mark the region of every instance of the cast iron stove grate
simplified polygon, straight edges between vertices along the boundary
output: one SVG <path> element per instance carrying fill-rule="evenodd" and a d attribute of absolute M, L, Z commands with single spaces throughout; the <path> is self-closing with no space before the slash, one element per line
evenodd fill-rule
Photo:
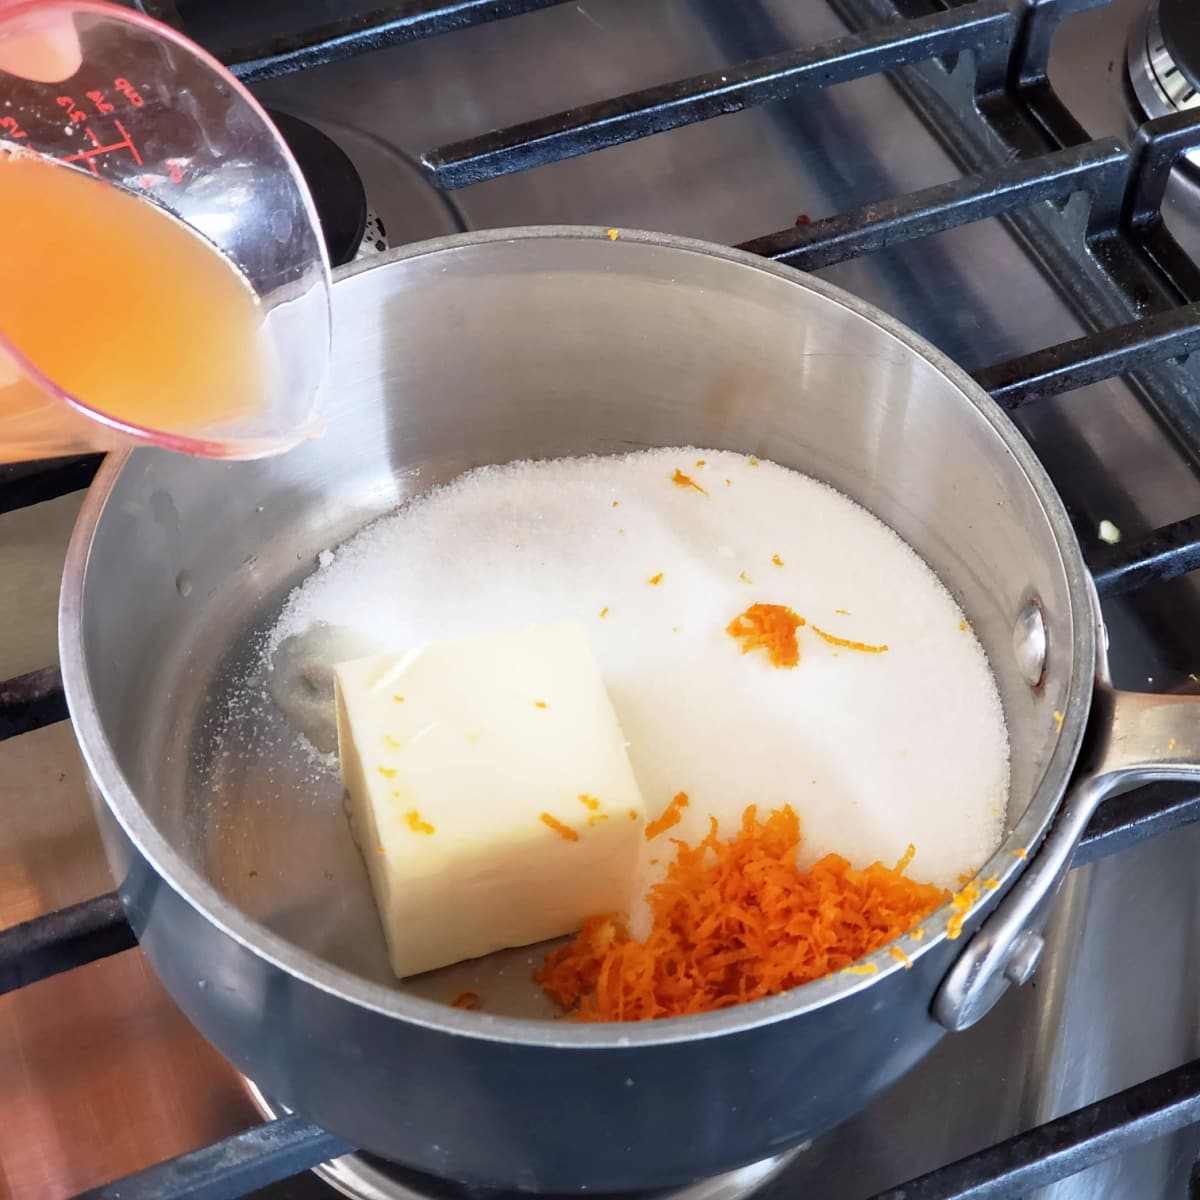
<path fill-rule="evenodd" d="M 811 270 L 987 218 L 1001 217 L 1069 290 L 1078 316 L 1094 333 L 976 371 L 977 379 L 1016 419 L 1043 398 L 1121 375 L 1200 469 L 1200 387 L 1183 364 L 1200 345 L 1200 267 L 1178 245 L 1161 218 L 1167 175 L 1184 156 L 1200 151 L 1200 112 L 1180 112 L 1145 122 L 1128 145 L 1115 138 L 1089 139 L 1046 78 L 1050 40 L 1061 19 L 1107 0 L 1042 0 L 1013 8 L 1002 0 L 830 0 L 853 32 L 830 43 L 746 60 L 719 73 L 682 79 L 429 150 L 422 160 L 433 183 L 450 190 L 868 75 L 887 71 L 959 162 L 964 174 L 956 180 L 755 238 L 742 248 Z M 1200 1062 L 1189 1063 L 881 1194 L 875 1200 L 943 1200 L 1020 1195 L 1200 1120 Z M 292 1114 L 86 1193 L 90 1200 L 238 1197 L 348 1152 L 351 1146 Z M 408 0 L 252 46 L 211 46 L 243 80 L 254 82 L 394 44 L 551 7 L 564 0 Z M 114 892 L 0 932 L 0 994 L 136 945 Z M 1130 543 L 1093 550 L 1090 564 L 1102 597 L 1125 595 L 1165 639 L 1184 620 L 1174 599 L 1169 623 L 1154 587 L 1200 567 L 1200 513 Z M 1084 864 L 1200 818 L 1200 794 L 1186 787 L 1158 785 L 1107 802 L 1093 819 L 1074 862 Z M 100 460 L 89 457 L 0 468 L 0 514 L 85 488 Z M 58 670 L 47 668 L 0 684 L 0 740 L 67 718 Z M 1103 492 L 1073 486 L 1082 475 L 1105 478 L 1086 447 L 1072 445 L 1080 460 L 1070 478 L 1055 477 L 1077 527 L 1093 531 L 1102 515 Z M 181 0 L 139 0 L 136 6 L 204 40 L 206 6 Z M 743 0 L 738 13 L 743 26 L 768 19 L 753 0 Z M 719 6 L 701 5 L 720 34 Z M 1087 199 L 1086 220 L 1077 220 L 1078 195 Z"/>

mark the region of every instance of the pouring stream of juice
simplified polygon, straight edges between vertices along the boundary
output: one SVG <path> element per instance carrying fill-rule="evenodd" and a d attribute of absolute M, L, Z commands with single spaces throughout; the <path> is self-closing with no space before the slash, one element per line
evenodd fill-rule
<path fill-rule="evenodd" d="M 206 450 L 204 444 L 254 415 L 264 405 L 268 379 L 260 305 L 248 284 L 224 254 L 159 207 L 77 170 L 34 155 L 0 150 L 0 333 L 53 387 L 39 386 L 0 345 L 0 461 L 37 457 L 59 442 L 81 450 L 115 445 L 114 427 L 153 432 L 156 443 L 220 454 L 219 441 Z M 53 395 L 55 387 L 72 399 Z"/>

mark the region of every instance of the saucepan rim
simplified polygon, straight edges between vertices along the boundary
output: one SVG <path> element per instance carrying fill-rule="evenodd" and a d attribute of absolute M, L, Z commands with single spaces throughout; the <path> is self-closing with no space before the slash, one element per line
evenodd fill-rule
<path fill-rule="evenodd" d="M 302 982 L 382 1014 L 437 1031 L 481 1040 L 582 1051 L 670 1044 L 732 1034 L 797 1016 L 869 987 L 907 965 L 884 948 L 865 959 L 860 967 L 822 978 L 786 993 L 713 1013 L 619 1025 L 542 1021 L 462 1011 L 371 981 L 321 959 L 259 924 L 226 898 L 169 844 L 125 779 L 103 729 L 87 669 L 82 620 L 88 561 L 96 529 L 128 455 L 154 452 L 137 450 L 109 455 L 88 492 L 67 551 L 59 610 L 60 659 L 65 692 L 77 740 L 93 783 L 134 846 L 164 881 L 214 926 L 264 960 Z M 985 892 L 966 910 L 969 927 L 980 910 L 989 909 L 1034 858 L 1037 846 L 1061 804 L 1083 741 L 1092 700 L 1096 657 L 1096 627 L 1090 579 L 1063 504 L 1032 449 L 1001 409 L 966 372 L 918 335 L 882 311 L 828 282 L 736 249 L 666 234 L 620 230 L 618 240 L 711 257 L 788 281 L 870 321 L 946 377 L 990 425 L 1036 494 L 1053 532 L 1069 594 L 1073 637 L 1071 677 L 1060 732 L 1047 768 L 1024 813 L 976 877 L 996 879 L 996 889 Z M 337 285 L 378 266 L 503 242 L 575 239 L 611 240 L 612 230 L 572 226 L 535 226 L 456 234 L 400 248 L 336 272 Z M 907 934 L 893 943 L 914 963 L 945 940 L 952 909 L 947 902 L 926 921 L 920 941 Z"/>

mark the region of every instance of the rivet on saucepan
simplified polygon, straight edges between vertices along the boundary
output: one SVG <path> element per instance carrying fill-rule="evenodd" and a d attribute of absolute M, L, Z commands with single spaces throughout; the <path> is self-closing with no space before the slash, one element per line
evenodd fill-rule
<path fill-rule="evenodd" d="M 1008 982 L 1018 987 L 1022 986 L 1032 977 L 1038 966 L 1044 947 L 1044 939 L 1034 931 L 1025 930 L 1015 940 L 1004 968 L 1004 975 Z"/>
<path fill-rule="evenodd" d="M 1032 688 L 1038 689 L 1044 680 L 1048 643 L 1048 637 L 1045 619 L 1041 604 L 1036 597 L 1031 597 L 1022 606 L 1013 631 L 1013 651 L 1018 667 L 1025 682 Z"/>
<path fill-rule="evenodd" d="M 185 598 L 189 596 L 192 590 L 192 581 L 190 575 L 186 570 L 181 570 L 177 576 L 176 581 L 176 590 L 179 596 Z"/>

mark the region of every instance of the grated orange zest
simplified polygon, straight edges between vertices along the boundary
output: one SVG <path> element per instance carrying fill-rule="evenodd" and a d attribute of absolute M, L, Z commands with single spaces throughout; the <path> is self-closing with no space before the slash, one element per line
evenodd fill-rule
<path fill-rule="evenodd" d="M 962 933 L 964 923 L 973 904 L 980 898 L 981 892 L 980 884 L 972 881 L 951 897 L 953 912 L 947 922 L 947 939 L 956 940 Z"/>
<path fill-rule="evenodd" d="M 802 872 L 795 863 L 800 839 L 799 820 L 790 806 L 775 810 L 762 821 L 753 805 L 744 812 L 741 830 L 729 841 L 718 840 L 715 820 L 707 837 L 693 847 L 676 840 L 676 857 L 649 896 L 653 927 L 645 941 L 634 941 L 621 921 L 612 915 L 591 917 L 571 943 L 551 951 L 536 978 L 547 994 L 581 1021 L 636 1021 L 711 1011 L 774 995 L 835 971 L 872 974 L 876 965 L 859 961 L 920 921 L 947 899 L 947 891 L 908 879 L 897 868 L 875 863 L 861 871 L 833 853 Z"/>
<path fill-rule="evenodd" d="M 796 632 L 806 621 L 785 605 L 756 603 L 752 605 L 730 623 L 725 630 L 729 635 L 740 642 L 743 655 L 759 648 L 765 650 L 773 667 L 794 668 L 799 662 L 799 647 Z"/>
<path fill-rule="evenodd" d="M 687 792 L 679 792 L 674 797 L 660 816 L 646 825 L 643 834 L 648 841 L 656 837 L 680 822 L 682 809 L 688 807 L 689 799 Z"/>
<path fill-rule="evenodd" d="M 422 834 L 431 835 L 435 833 L 435 827 L 421 818 L 419 811 L 415 809 L 410 809 L 405 814 L 405 818 L 411 831 Z"/>
<path fill-rule="evenodd" d="M 694 489 L 702 494 L 707 495 L 706 490 L 689 476 L 677 467 L 672 476 L 672 481 L 677 487 Z"/>
<path fill-rule="evenodd" d="M 565 840 L 574 842 L 579 840 L 579 833 L 574 829 L 560 821 L 548 812 L 542 812 L 539 816 L 540 821 Z"/>
<path fill-rule="evenodd" d="M 816 635 L 829 644 L 836 646 L 868 653 L 882 653 L 887 652 L 889 648 L 887 644 L 876 645 L 841 637 L 823 630 L 814 625 L 808 626 Z"/>

